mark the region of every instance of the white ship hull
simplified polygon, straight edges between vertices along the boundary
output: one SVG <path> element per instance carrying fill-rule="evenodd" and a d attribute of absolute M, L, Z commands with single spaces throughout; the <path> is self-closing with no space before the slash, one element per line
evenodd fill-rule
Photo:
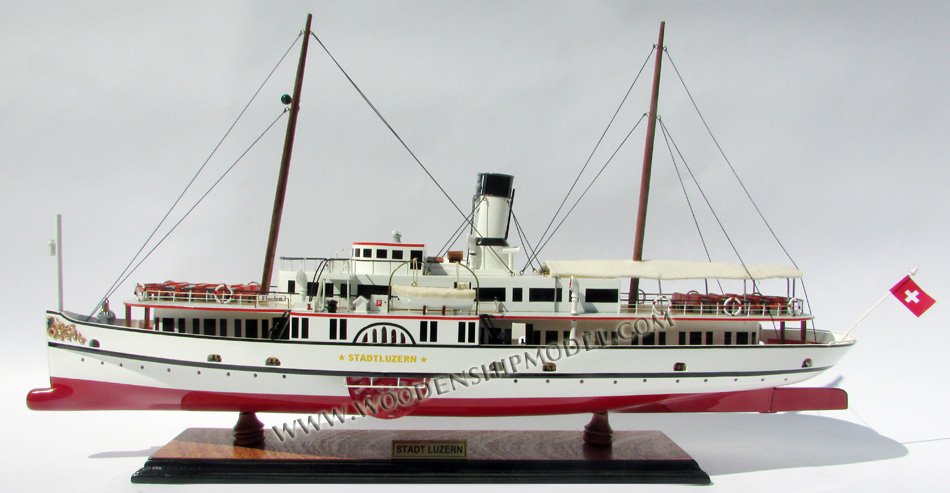
<path fill-rule="evenodd" d="M 50 320 L 75 327 L 76 339 L 48 337 L 52 389 L 31 393 L 30 406 L 35 409 L 161 409 L 262 411 L 311 413 L 336 410 L 350 414 L 360 413 L 368 405 L 377 408 L 376 417 L 395 417 L 403 415 L 484 416 L 547 414 L 647 409 L 678 402 L 687 404 L 700 395 L 724 395 L 784 386 L 804 381 L 834 365 L 853 344 L 853 340 L 837 341 L 831 333 L 817 333 L 830 343 L 788 344 L 661 346 L 604 345 L 594 336 L 540 346 L 494 346 L 392 345 L 231 339 L 83 322 L 66 314 L 49 313 Z M 419 317 L 352 316 L 349 325 L 409 324 Z M 675 334 L 692 320 L 685 318 L 677 325 L 663 329 Z M 424 317 L 448 325 L 459 317 Z M 718 410 L 703 399 L 699 410 Z"/>

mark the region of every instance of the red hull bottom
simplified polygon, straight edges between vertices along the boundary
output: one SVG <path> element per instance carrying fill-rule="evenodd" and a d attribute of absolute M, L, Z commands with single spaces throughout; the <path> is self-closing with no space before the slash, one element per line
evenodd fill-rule
<path fill-rule="evenodd" d="M 769 388 L 755 390 L 715 393 L 650 395 L 583 398 L 480 399 L 446 398 L 423 399 L 412 411 L 413 416 L 443 416 L 476 417 L 567 414 L 606 411 L 643 413 L 736 412 L 752 412 L 767 413 L 791 411 L 847 409 L 848 400 L 846 391 L 836 388 Z M 350 397 L 255 394 L 179 390 L 63 378 L 51 378 L 51 388 L 32 390 L 27 397 L 27 406 L 33 410 L 155 410 L 234 411 L 289 413 L 311 413 L 344 411 L 348 414 L 360 414 Z"/>

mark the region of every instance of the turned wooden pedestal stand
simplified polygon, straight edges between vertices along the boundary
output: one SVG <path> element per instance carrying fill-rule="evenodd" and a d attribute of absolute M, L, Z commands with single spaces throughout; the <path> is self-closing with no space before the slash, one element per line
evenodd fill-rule
<path fill-rule="evenodd" d="M 353 430 L 340 426 L 304 433 L 298 428 L 294 438 L 265 429 L 253 412 L 242 412 L 234 429 L 188 429 L 154 454 L 132 478 L 133 483 L 544 483 L 655 483 L 710 484 L 710 479 L 690 456 L 659 431 L 611 431 L 606 413 L 595 413 L 582 434 L 577 431 L 397 430 Z M 407 449 L 416 455 L 404 455 Z"/>

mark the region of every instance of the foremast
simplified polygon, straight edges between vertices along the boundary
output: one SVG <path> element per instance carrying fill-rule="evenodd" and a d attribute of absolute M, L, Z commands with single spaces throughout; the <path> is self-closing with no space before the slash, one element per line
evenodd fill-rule
<path fill-rule="evenodd" d="M 300 106 L 300 98 L 311 29 L 312 14 L 308 14 L 303 34 L 303 40 L 289 112 L 288 124 L 282 156 L 273 210 L 261 284 L 263 291 L 268 292 L 270 287 L 283 208 L 293 147 L 297 117 Z"/>

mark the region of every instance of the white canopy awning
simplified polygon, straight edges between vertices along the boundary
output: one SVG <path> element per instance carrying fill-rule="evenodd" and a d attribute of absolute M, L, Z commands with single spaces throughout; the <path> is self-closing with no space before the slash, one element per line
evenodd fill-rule
<path fill-rule="evenodd" d="M 595 278 L 635 278 L 665 280 L 704 279 L 732 279 L 755 280 L 778 278 L 801 278 L 803 274 L 799 269 L 787 266 L 769 265 L 746 265 L 714 262 L 656 260 L 638 261 L 628 260 L 583 260 L 579 261 L 546 261 L 542 270 L 552 276 L 564 277 Z"/>
<path fill-rule="evenodd" d="M 476 293 L 475 289 L 463 289 L 397 285 L 392 285 L 392 294 L 410 297 L 432 299 L 474 300 Z"/>

